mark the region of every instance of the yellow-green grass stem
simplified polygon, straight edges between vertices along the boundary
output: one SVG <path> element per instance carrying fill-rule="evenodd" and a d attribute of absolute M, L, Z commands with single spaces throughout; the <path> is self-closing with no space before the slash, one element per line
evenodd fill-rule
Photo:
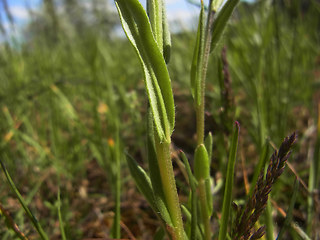
<path fill-rule="evenodd" d="M 166 142 L 160 142 L 158 137 L 156 137 L 155 142 L 157 157 L 158 162 L 162 181 L 163 189 L 168 207 L 169 212 L 174 226 L 173 232 L 175 240 L 180 240 L 184 239 L 184 231 L 182 217 L 179 200 L 175 181 L 172 163 L 171 158 L 170 147 L 170 143 Z"/>

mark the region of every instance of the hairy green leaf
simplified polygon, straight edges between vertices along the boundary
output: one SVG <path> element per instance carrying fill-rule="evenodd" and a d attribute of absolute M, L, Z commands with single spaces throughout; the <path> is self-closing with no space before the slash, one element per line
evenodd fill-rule
<path fill-rule="evenodd" d="M 201 90 L 202 74 L 203 58 L 205 43 L 205 16 L 204 11 L 203 2 L 201 2 L 201 9 L 199 19 L 197 34 L 196 43 L 194 50 L 192 63 L 191 66 L 191 73 L 190 77 L 191 81 L 191 92 L 196 104 L 199 105 L 201 104 Z"/>
<path fill-rule="evenodd" d="M 214 50 L 218 43 L 226 26 L 228 21 L 231 16 L 231 15 L 239 1 L 240 0 L 228 0 L 223 6 L 221 10 L 219 11 L 217 16 L 215 20 L 214 20 L 212 33 L 211 46 L 210 50 L 211 52 Z"/>
<path fill-rule="evenodd" d="M 163 40 L 163 26 L 162 22 L 163 18 L 162 19 L 163 7 L 162 0 L 147 0 L 146 2 L 147 8 L 147 12 L 149 19 L 149 20 L 154 37 L 159 47 L 161 52 L 164 50 L 162 50 Z"/>
<path fill-rule="evenodd" d="M 165 61 L 154 37 L 146 12 L 138 0 L 115 0 L 123 28 L 128 38 L 138 55 L 144 71 L 146 88 L 153 116 L 156 130 L 161 141 L 170 142 L 170 137 L 174 127 L 174 121 L 175 117 L 173 96 L 171 86 L 171 82 Z"/>
<path fill-rule="evenodd" d="M 171 52 L 171 36 L 166 13 L 166 9 L 164 1 L 162 2 L 163 4 L 162 10 L 163 12 L 162 16 L 163 32 L 163 55 L 166 63 L 168 64 L 170 60 Z"/>

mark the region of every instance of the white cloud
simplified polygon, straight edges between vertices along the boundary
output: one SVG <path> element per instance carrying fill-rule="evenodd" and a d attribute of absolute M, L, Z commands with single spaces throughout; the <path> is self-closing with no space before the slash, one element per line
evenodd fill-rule
<path fill-rule="evenodd" d="M 20 20 L 24 20 L 28 18 L 29 16 L 27 9 L 23 6 L 11 6 L 10 9 L 10 11 L 14 18 Z"/>
<path fill-rule="evenodd" d="M 167 0 L 165 1 L 166 5 L 173 4 L 180 2 L 180 0 Z"/>
<path fill-rule="evenodd" d="M 187 10 L 172 11 L 168 11 L 167 16 L 169 21 L 187 21 L 192 19 L 198 15 L 198 13 L 194 11 L 192 11 L 185 9 Z"/>
<path fill-rule="evenodd" d="M 7 32 L 11 30 L 11 26 L 9 22 L 4 22 L 2 25 L 5 31 L 7 31 Z"/>

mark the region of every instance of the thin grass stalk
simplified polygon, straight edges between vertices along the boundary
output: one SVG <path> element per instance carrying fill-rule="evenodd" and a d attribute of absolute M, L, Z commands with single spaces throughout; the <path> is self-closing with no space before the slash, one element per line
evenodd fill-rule
<path fill-rule="evenodd" d="M 293 194 L 290 201 L 289 207 L 287 211 L 287 216 L 286 216 L 284 224 L 279 233 L 277 237 L 277 240 L 281 240 L 282 239 L 286 229 L 288 229 L 292 220 L 293 213 L 294 207 L 296 200 L 299 188 L 299 180 L 296 178 L 293 188 Z"/>
<path fill-rule="evenodd" d="M 272 206 L 270 201 L 268 201 L 267 204 L 264 217 L 265 216 L 266 234 L 266 239 L 269 240 L 274 240 L 274 230 L 272 214 Z"/>
<path fill-rule="evenodd" d="M 58 206 L 57 208 L 58 212 L 59 224 L 61 236 L 62 240 L 67 240 L 64 228 L 64 223 L 62 218 L 61 207 L 60 190 L 60 183 L 58 189 L 58 194 L 56 195 L 58 195 L 57 199 L 58 203 L 57 201 Z"/>
<path fill-rule="evenodd" d="M 281 99 L 283 95 L 283 90 L 281 85 L 282 81 L 278 81 L 281 79 L 281 69 L 279 60 L 280 58 L 280 46 L 281 44 L 280 39 L 279 18 L 277 3 L 279 1 L 273 0 L 272 0 L 272 4 L 273 16 L 272 20 L 273 20 L 274 33 L 275 47 L 275 52 L 276 56 L 275 56 L 274 60 L 276 63 L 276 67 L 275 72 L 276 70 L 276 76 L 277 76 L 279 80 L 275 82 L 277 91 L 276 91 L 278 102 L 281 102 Z M 283 115 L 284 111 L 283 110 L 283 104 L 276 106 L 278 107 L 277 122 L 279 134 L 281 137 L 283 134 L 283 125 L 284 127 Z"/>
<path fill-rule="evenodd" d="M 42 240 L 49 240 L 48 236 L 47 235 L 44 231 L 40 223 L 32 213 L 26 204 L 24 200 L 13 181 L 8 172 L 5 166 L 1 160 L 0 159 L 0 164 L 5 175 L 9 183 L 11 188 L 15 194 L 19 201 L 21 205 L 25 211 L 28 217 L 31 221 L 33 225 L 39 234 Z"/>
<path fill-rule="evenodd" d="M 314 205 L 313 202 L 313 193 L 315 184 L 315 168 L 313 159 L 311 159 L 309 158 L 313 158 L 309 155 L 311 155 L 310 150 L 308 154 L 310 165 L 309 167 L 309 171 L 308 188 L 310 194 L 308 195 L 307 204 L 308 205 L 307 210 L 307 227 L 306 231 L 308 235 L 311 235 L 312 229 L 313 215 L 314 217 L 313 210 Z"/>
<path fill-rule="evenodd" d="M 114 176 L 115 183 L 114 188 L 114 192 L 115 196 L 114 197 L 115 203 L 115 207 L 114 211 L 115 213 L 113 221 L 112 234 L 114 238 L 120 238 L 121 236 L 120 230 L 121 224 L 120 226 L 121 215 L 121 211 L 120 207 L 121 203 L 121 176 L 120 147 L 119 133 L 118 126 L 118 122 L 116 122 L 116 137 L 115 144 L 114 146 L 110 145 L 113 155 L 113 159 L 115 163 L 116 169 Z"/>
<path fill-rule="evenodd" d="M 307 201 L 308 205 L 307 214 L 308 214 L 307 221 L 307 229 L 306 231 L 309 236 L 311 236 L 313 227 L 314 210 L 313 212 L 314 205 L 314 201 L 313 198 L 315 190 L 316 190 L 316 186 L 320 186 L 318 184 L 320 177 L 319 178 L 320 168 L 320 103 L 318 103 L 318 107 L 317 126 L 317 137 L 313 152 L 313 154 L 309 154 L 312 159 L 310 159 L 309 175 L 308 188 L 308 189 L 311 194 L 309 194 Z"/>
<path fill-rule="evenodd" d="M 219 236 L 219 240 L 225 240 L 227 236 L 227 228 L 229 224 L 229 219 L 231 206 L 232 198 L 233 181 L 234 177 L 234 169 L 236 160 L 236 156 L 238 143 L 238 139 L 240 128 L 240 124 L 237 122 L 235 122 L 235 127 L 232 139 L 228 163 L 226 180 L 225 187 L 223 202 L 222 210 L 222 214 L 220 227 Z"/>
<path fill-rule="evenodd" d="M 197 219 L 197 202 L 196 187 L 196 183 L 193 175 L 187 158 L 185 154 L 181 151 L 181 153 L 182 159 L 185 165 L 186 170 L 188 175 L 190 188 L 191 188 L 191 224 L 190 235 L 190 239 L 196 239 Z"/>

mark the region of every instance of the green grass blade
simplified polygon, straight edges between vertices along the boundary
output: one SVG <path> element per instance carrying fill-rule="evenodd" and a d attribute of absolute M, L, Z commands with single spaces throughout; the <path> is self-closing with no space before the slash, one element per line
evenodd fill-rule
<path fill-rule="evenodd" d="M 189 183 L 191 190 L 191 220 L 190 235 L 190 239 L 196 239 L 197 225 L 197 203 L 198 201 L 196 191 L 196 187 L 197 185 L 196 180 L 193 175 L 190 167 L 189 162 L 185 154 L 181 150 L 181 154 L 180 154 L 183 161 L 188 175 Z"/>
<path fill-rule="evenodd" d="M 170 137 L 174 127 L 174 122 L 175 116 L 174 103 L 171 86 L 171 82 L 165 61 L 154 37 L 152 31 L 146 12 L 138 0 L 116 0 L 116 4 L 124 31 L 139 57 L 141 63 L 144 71 L 146 88 L 153 115 L 156 130 L 161 141 L 170 142 Z"/>
<path fill-rule="evenodd" d="M 274 230 L 272 212 L 272 207 L 271 202 L 272 201 L 268 200 L 267 205 L 266 207 L 264 216 L 265 216 L 266 234 L 266 239 L 269 240 L 273 240 L 274 238 Z"/>
<path fill-rule="evenodd" d="M 218 43 L 221 37 L 229 19 L 231 17 L 232 13 L 237 5 L 239 1 L 240 0 L 228 0 L 223 6 L 221 10 L 219 11 L 218 15 L 214 21 L 213 26 L 212 34 L 211 45 L 210 51 L 212 52 L 214 50 Z"/>
<path fill-rule="evenodd" d="M 156 199 L 150 178 L 147 174 L 136 162 L 128 153 L 127 156 L 127 161 L 128 165 L 131 175 L 134 179 L 139 190 L 144 196 L 157 216 L 162 220 L 165 225 L 172 226 L 170 215 L 169 216 L 168 210 L 163 202 L 156 202 Z"/>
<path fill-rule="evenodd" d="M 290 227 L 290 224 L 292 220 L 294 206 L 296 201 L 297 196 L 299 188 L 299 182 L 296 178 L 293 189 L 293 194 L 290 201 L 289 207 L 287 211 L 287 216 L 286 216 L 284 224 L 279 233 L 277 237 L 277 240 L 281 240 L 282 239 L 286 229 Z"/>
<path fill-rule="evenodd" d="M 13 181 L 6 168 L 2 161 L 0 159 L 0 163 L 3 170 L 11 188 L 15 194 L 19 201 L 21 205 L 25 211 L 28 217 L 31 221 L 33 225 L 36 229 L 40 236 L 42 240 L 49 240 L 48 236 L 47 235 L 44 231 L 42 227 L 36 218 L 32 213 L 26 204 L 25 201 L 21 195 Z"/>
<path fill-rule="evenodd" d="M 115 145 L 110 147 L 113 152 L 113 159 L 115 166 L 116 169 L 114 173 L 114 182 L 113 180 L 114 186 L 114 193 L 115 204 L 115 208 L 114 212 L 115 212 L 112 229 L 112 232 L 113 238 L 120 238 L 121 231 L 120 227 L 121 213 L 121 207 L 120 209 L 121 201 L 121 161 L 120 144 L 119 135 L 118 124 L 116 124 L 116 138 Z"/>
<path fill-rule="evenodd" d="M 229 218 L 231 206 L 232 198 L 233 180 L 234 178 L 234 169 L 236 160 L 236 156 L 238 143 L 238 138 L 240 129 L 240 125 L 237 121 L 235 124 L 235 129 L 233 134 L 231 146 L 230 150 L 228 163 L 226 180 L 225 187 L 223 202 L 222 213 L 220 229 L 219 234 L 219 240 L 225 240 L 227 236 L 227 229 Z"/>
<path fill-rule="evenodd" d="M 153 238 L 155 240 L 163 240 L 165 236 L 165 232 L 163 228 L 159 228 L 155 234 Z"/>
<path fill-rule="evenodd" d="M 64 228 L 64 223 L 62 218 L 61 207 L 60 191 L 60 187 L 59 185 L 58 190 L 57 205 L 58 214 L 59 222 L 61 236 L 62 240 L 67 240 Z"/>

